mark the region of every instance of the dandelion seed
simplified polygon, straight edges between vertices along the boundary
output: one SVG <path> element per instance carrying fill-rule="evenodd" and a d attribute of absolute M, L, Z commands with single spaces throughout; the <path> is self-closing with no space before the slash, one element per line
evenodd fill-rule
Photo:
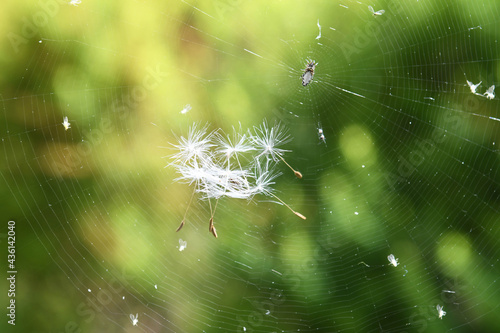
<path fill-rule="evenodd" d="M 129 315 L 130 318 L 132 322 L 133 326 L 137 326 L 138 322 L 138 315 L 137 312 L 135 316 L 132 314 Z"/>
<path fill-rule="evenodd" d="M 271 185 L 275 183 L 271 181 L 279 174 L 274 174 L 268 170 L 262 170 L 258 164 L 255 169 L 256 173 L 255 183 L 256 183 L 254 191 L 258 193 L 263 193 L 269 196 L 271 196 L 277 200 L 286 207 L 293 213 L 302 219 L 307 220 L 305 216 L 295 211 L 287 204 L 282 200 L 274 194 L 272 192 Z"/>
<path fill-rule="evenodd" d="M 197 192 L 203 195 L 202 199 L 209 199 L 213 198 L 217 200 L 222 197 L 226 197 L 240 199 L 247 199 L 249 196 L 249 191 L 251 186 L 248 180 L 248 170 L 227 170 L 216 166 L 213 169 L 206 172 L 206 177 L 202 183 L 198 187 Z"/>
<path fill-rule="evenodd" d="M 69 3 L 69 5 L 78 6 L 81 2 L 81 0 L 71 0 Z"/>
<path fill-rule="evenodd" d="M 186 183 L 194 187 L 182 220 L 176 231 L 180 231 L 185 224 L 187 215 L 195 194 L 198 194 L 201 200 L 207 200 L 210 208 L 209 230 L 217 239 L 218 235 L 214 223 L 214 218 L 218 205 L 219 200 L 224 197 L 239 199 L 251 199 L 258 194 L 262 194 L 273 197 L 302 219 L 307 218 L 300 213 L 296 212 L 274 194 L 272 187 L 274 178 L 279 175 L 272 170 L 278 162 L 282 161 L 301 179 L 301 173 L 295 170 L 284 160 L 283 155 L 288 151 L 279 147 L 290 140 L 289 136 L 279 123 L 270 128 L 265 121 L 260 127 L 255 127 L 253 132 L 242 133 L 241 126 L 238 132 L 234 127 L 232 136 L 227 135 L 220 130 L 214 131 L 208 131 L 208 126 L 199 126 L 195 124 L 191 127 L 187 136 L 178 138 L 176 144 L 172 144 L 176 152 L 170 156 L 172 160 L 168 165 L 175 168 L 179 175 L 175 180 Z M 178 248 L 182 251 L 186 247 L 182 245 Z M 215 199 L 215 204 L 212 208 L 212 199 Z"/>
<path fill-rule="evenodd" d="M 262 126 L 258 127 L 254 127 L 255 136 L 251 137 L 258 149 L 262 151 L 257 157 L 258 158 L 265 156 L 268 162 L 272 160 L 278 163 L 278 159 L 284 162 L 294 173 L 296 177 L 300 179 L 302 178 L 302 174 L 294 169 L 287 163 L 283 157 L 283 154 L 289 150 L 277 148 L 279 146 L 290 141 L 290 138 L 285 129 L 283 129 L 280 123 L 276 123 L 272 128 L 268 128 L 267 123 L 264 122 Z"/>
<path fill-rule="evenodd" d="M 255 135 L 250 136 L 254 144 L 261 152 L 257 157 L 258 158 L 265 157 L 269 160 L 273 160 L 278 163 L 278 156 L 282 156 L 286 152 L 290 152 L 288 151 L 277 147 L 290 141 L 290 137 L 287 132 L 282 126 L 281 123 L 276 123 L 273 127 L 269 128 L 266 121 L 260 127 L 254 127 L 254 131 Z"/>
<path fill-rule="evenodd" d="M 483 95 L 488 99 L 491 100 L 495 98 L 494 89 L 495 91 L 495 85 L 491 85 Z"/>
<path fill-rule="evenodd" d="M 399 264 L 398 260 L 400 259 L 396 258 L 395 257 L 393 254 L 391 254 L 387 257 L 389 261 L 389 262 L 392 266 L 397 267 Z"/>
<path fill-rule="evenodd" d="M 232 138 L 221 134 L 217 135 L 218 147 L 220 147 L 216 150 L 226 158 L 228 163 L 231 158 L 239 159 L 238 158 L 239 155 L 255 150 L 249 141 L 247 134 L 242 134 L 238 132 L 233 128 L 233 134 Z M 238 163 L 241 169 L 241 164 Z"/>
<path fill-rule="evenodd" d="M 445 307 L 438 304 L 436 307 L 436 308 L 438 312 L 438 318 L 441 319 L 446 315 L 446 312 L 442 309 Z"/>
<path fill-rule="evenodd" d="M 72 124 L 68 121 L 68 117 L 64 116 L 66 117 L 63 117 L 63 123 L 62 123 L 64 128 L 66 131 L 70 128 L 72 127 L 70 125 Z"/>
<path fill-rule="evenodd" d="M 172 163 L 189 164 L 196 166 L 201 165 L 211 159 L 210 150 L 214 145 L 211 141 L 214 134 L 213 132 L 207 133 L 207 124 L 199 130 L 196 124 L 191 127 L 187 138 L 181 137 L 178 145 L 173 146 L 179 150 L 179 152 L 173 155 L 174 162 Z"/>

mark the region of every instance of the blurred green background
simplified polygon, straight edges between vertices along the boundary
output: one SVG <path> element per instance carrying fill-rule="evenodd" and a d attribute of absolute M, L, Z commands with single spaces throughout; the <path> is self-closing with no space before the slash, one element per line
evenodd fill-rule
<path fill-rule="evenodd" d="M 465 80 L 481 83 L 480 94 L 498 81 L 499 5 L 494 1 L 381 1 L 374 3 L 318 1 L 225 1 L 203 2 L 167 1 L 80 2 L 42 1 L 6 2 L 0 14 L 0 36 L 1 153 L 2 249 L 7 249 L 7 221 L 16 221 L 16 327 L 0 322 L 1 332 L 272 332 L 276 331 L 429 332 L 499 332 L 496 316 L 500 302 L 498 279 L 499 242 L 498 101 L 471 94 Z M 279 205 L 262 196 L 250 202 L 225 199 L 219 201 L 215 220 L 219 239 L 208 233 L 209 203 L 195 198 L 188 212 L 186 227 L 175 233 L 191 197 L 192 187 L 175 182 L 175 170 L 167 166 L 172 145 L 194 123 L 209 124 L 209 128 L 230 132 L 233 126 L 247 129 L 264 121 L 282 121 L 293 138 L 285 158 L 305 176 L 299 181 L 284 165 L 274 187 L 281 199 L 308 217 L 304 222 Z M 319 62 L 313 82 L 304 88 L 300 79 L 308 59 Z M 0 281 L 3 304 L 8 304 L 6 279 Z M 392 268 L 386 257 L 392 252 L 401 263 Z M 443 305 L 447 315 L 439 321 L 436 305 Z M 317 139 L 319 126 L 325 132 L 326 144 Z M 133 327 L 129 315 L 138 313 L 139 324 Z M 62 117 L 67 116 L 72 127 L 65 132 Z M 386 11 L 375 18 L 367 8 Z M 188 243 L 181 252 L 179 238 Z"/>

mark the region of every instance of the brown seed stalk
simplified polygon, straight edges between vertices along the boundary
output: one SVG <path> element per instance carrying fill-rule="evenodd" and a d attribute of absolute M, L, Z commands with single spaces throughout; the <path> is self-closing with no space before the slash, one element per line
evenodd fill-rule
<path fill-rule="evenodd" d="M 185 220 L 186 216 L 191 204 L 193 198 L 196 191 L 196 189 L 193 190 L 193 191 L 187 207 L 182 221 L 178 228 L 177 227 L 176 232 L 180 231 L 184 225 L 185 224 Z"/>
<path fill-rule="evenodd" d="M 213 234 L 215 238 L 219 238 L 218 237 L 215 227 L 213 227 L 212 230 L 212 234 Z"/>
<path fill-rule="evenodd" d="M 278 155 L 281 160 L 292 170 L 297 178 L 302 179 L 303 176 L 302 175 L 299 171 L 297 171 L 290 166 L 284 159 L 282 156 Z"/>
<path fill-rule="evenodd" d="M 272 193 L 268 191 L 265 192 L 272 196 L 285 206 L 292 212 L 299 217 L 304 220 L 306 220 L 306 217 L 300 213 L 293 210 L 291 207 L 278 197 Z"/>
<path fill-rule="evenodd" d="M 176 228 L 176 232 L 180 231 L 184 225 L 185 224 L 185 220 L 183 219 L 181 223 L 177 229 Z"/>

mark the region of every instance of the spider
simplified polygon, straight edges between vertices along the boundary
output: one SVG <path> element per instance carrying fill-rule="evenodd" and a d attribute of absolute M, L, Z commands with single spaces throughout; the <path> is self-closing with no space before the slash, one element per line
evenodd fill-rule
<path fill-rule="evenodd" d="M 311 61 L 307 64 L 303 74 L 302 77 L 302 84 L 303 86 L 307 86 L 313 79 L 315 67 L 319 64 L 314 61 Z"/>
<path fill-rule="evenodd" d="M 318 136 L 319 140 L 325 143 L 326 146 L 326 140 L 323 129 L 322 128 L 321 123 L 318 123 Z"/>

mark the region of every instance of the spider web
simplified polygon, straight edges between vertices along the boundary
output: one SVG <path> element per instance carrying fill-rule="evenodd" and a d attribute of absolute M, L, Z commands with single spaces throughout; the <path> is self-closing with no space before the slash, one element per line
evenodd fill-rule
<path fill-rule="evenodd" d="M 495 1 L 388 1 L 369 3 L 346 1 L 270 2 L 238 1 L 192 2 L 188 1 L 95 3 L 84 1 L 76 6 L 49 0 L 34 7 L 6 7 L 4 74 L 1 85 L 2 191 L 4 221 L 16 221 L 17 295 L 17 328 L 24 331 L 262 332 L 319 331 L 387 332 L 498 331 L 499 273 L 499 155 L 497 146 L 500 115 L 498 99 L 482 95 L 497 82 L 499 11 Z M 174 181 L 178 175 L 168 165 L 173 146 L 196 123 L 226 132 L 258 126 L 265 119 L 269 122 L 280 121 L 294 139 L 286 145 L 285 160 L 304 175 L 299 180 L 281 163 L 274 187 L 279 198 L 308 218 L 304 222 L 272 198 L 202 200 L 196 194 L 189 205 L 194 188 Z M 310 61 L 316 62 L 313 80 L 304 88 L 301 77 Z M 216 203 L 217 240 L 208 231 L 208 222 Z M 374 15 L 367 7 L 386 10 L 382 15 Z M 399 260 L 396 267 L 387 260 L 390 253 Z M 71 124 L 67 131 L 62 124 L 65 115 Z M 474 95 L 467 81 L 479 85 Z M 186 226 L 174 232 L 185 215 Z M 437 305 L 447 313 L 439 319 Z M 1 232 L 6 240 L 7 222 Z"/>

